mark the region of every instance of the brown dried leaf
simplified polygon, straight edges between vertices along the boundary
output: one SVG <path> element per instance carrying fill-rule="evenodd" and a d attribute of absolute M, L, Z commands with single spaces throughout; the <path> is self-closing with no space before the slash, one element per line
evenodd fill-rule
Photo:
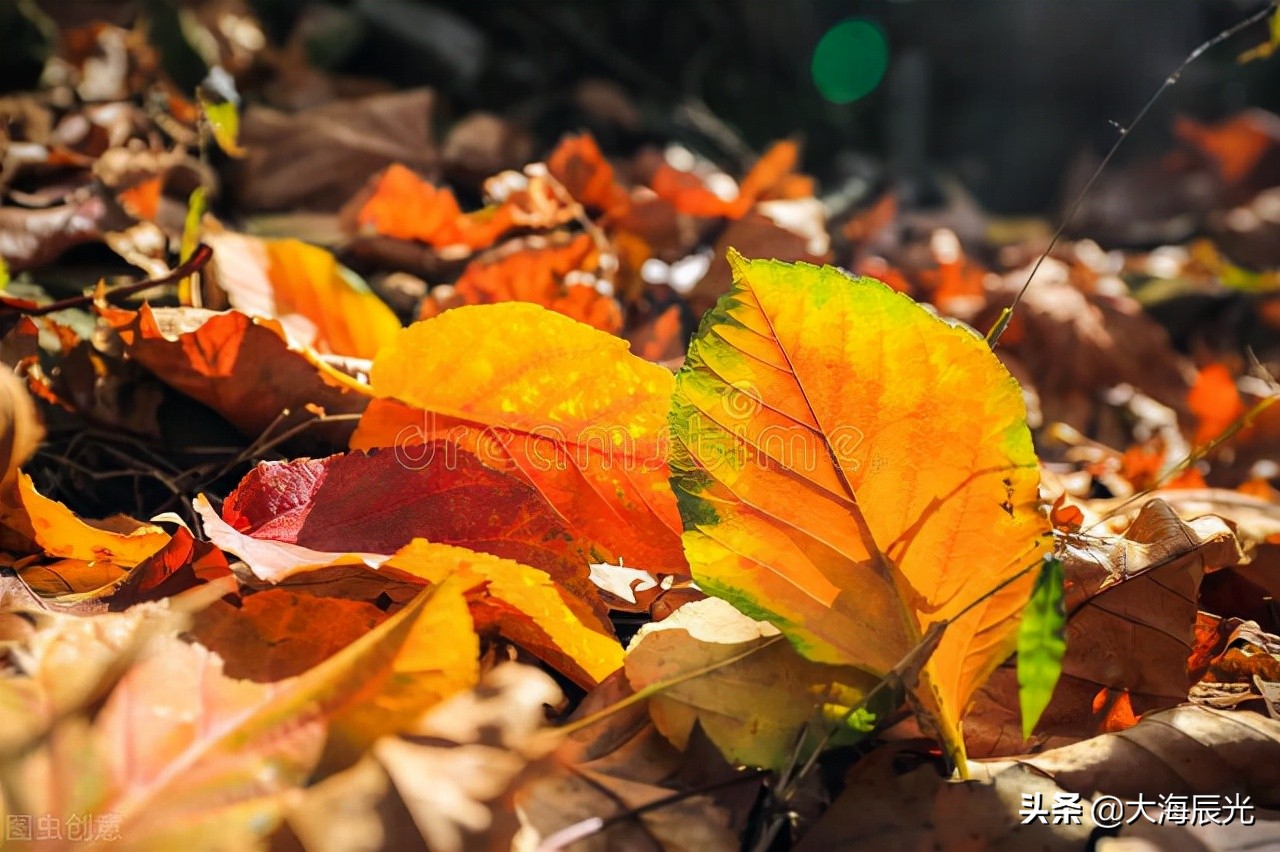
<path fill-rule="evenodd" d="M 1168 707 L 1184 702 L 1192 682 L 1187 666 L 1195 646 L 1198 589 L 1206 569 L 1236 564 L 1243 558 L 1234 534 L 1220 518 L 1206 516 L 1186 524 L 1162 499 L 1149 500 L 1124 535 L 1072 543 L 1065 550 L 1067 630 L 1067 649 L 1059 682 L 1030 742 L 1033 747 L 1058 746 L 1094 735 L 1107 723 L 1106 712 L 1098 703 L 1107 690 L 1125 691 L 1135 714 Z M 966 745 L 972 757 L 1019 753 L 1028 749 L 1021 737 L 1016 673 L 1012 660 L 999 668 L 978 694 L 965 723 Z"/>

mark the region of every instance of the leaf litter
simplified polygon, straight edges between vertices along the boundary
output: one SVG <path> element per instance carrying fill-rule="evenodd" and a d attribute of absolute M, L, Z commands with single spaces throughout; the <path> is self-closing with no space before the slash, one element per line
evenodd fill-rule
<path fill-rule="evenodd" d="M 65 29 L 42 90 L 0 99 L 0 574 L 0 786 L 8 814 L 59 826 L 59 841 L 127 849 L 692 849 L 1241 847 L 1272 841 L 1280 814 L 1280 405 L 1280 254 L 1226 226 L 1275 196 L 1276 118 L 1256 111 L 1213 124 L 1180 118 L 1169 155 L 1152 168 L 1168 182 L 1199 168 L 1216 189 L 1191 217 L 1117 222 L 1105 203 L 1150 177 L 1099 168 L 1052 238 L 1001 238 L 1003 223 L 960 196 L 939 214 L 871 188 L 853 205 L 825 204 L 796 139 L 777 140 L 749 162 L 730 163 L 723 131 L 688 147 L 624 149 L 610 133 L 546 135 L 521 119 L 474 112 L 437 139 L 445 97 L 431 90 L 392 92 L 306 64 L 299 35 L 273 47 L 250 13 L 226 11 L 221 24 L 157 17 L 180 34 L 177 52 L 112 23 Z M 1232 305 L 1236 325 L 1202 322 L 1180 305 L 1189 295 Z M 587 99 L 624 126 L 649 121 L 616 91 Z M 1210 802 L 1233 819 L 1189 819 L 1186 803 Z M 1107 801 L 1149 818 L 1102 824 Z M 34 836 L 5 836 L 15 849 L 47 848 Z M 181 73 L 175 55 L 208 67 Z"/>

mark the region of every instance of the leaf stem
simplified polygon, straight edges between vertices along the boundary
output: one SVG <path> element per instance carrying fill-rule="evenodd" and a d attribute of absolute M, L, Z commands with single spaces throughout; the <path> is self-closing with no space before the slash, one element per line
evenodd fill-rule
<path fill-rule="evenodd" d="M 679 675 L 669 679 L 650 684 L 597 712 L 563 726 L 553 729 L 556 734 L 568 736 L 592 725 L 618 712 L 648 699 L 674 686 L 703 676 L 740 661 L 782 640 L 783 636 L 777 635 L 737 655 Z"/>
<path fill-rule="evenodd" d="M 1272 11 L 1280 7 L 1280 0 L 1269 0 L 1265 7 L 1234 25 L 1220 32 L 1191 51 L 1178 67 L 1168 76 L 1156 91 L 1146 102 L 1127 126 L 1121 126 L 1119 136 L 1075 198 L 1052 236 L 1048 245 L 1035 262 L 1025 282 L 1009 306 L 1005 308 L 985 337 L 991 349 L 995 349 L 1003 333 L 1041 266 L 1051 253 L 1068 227 L 1072 224 L 1085 198 L 1124 142 L 1166 91 L 1178 82 L 1182 73 L 1205 52 L 1266 18 Z"/>

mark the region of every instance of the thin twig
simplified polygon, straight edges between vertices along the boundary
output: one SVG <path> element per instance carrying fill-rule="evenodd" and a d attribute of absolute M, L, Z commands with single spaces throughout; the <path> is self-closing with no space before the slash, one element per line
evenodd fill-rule
<path fill-rule="evenodd" d="M 106 290 L 103 297 L 108 300 L 134 294 L 155 287 L 174 283 L 200 271 L 212 257 L 213 249 L 203 243 L 198 245 L 190 258 L 165 275 Z M 90 293 L 64 299 L 33 308 L 20 308 L 13 305 L 0 303 L 0 316 L 7 314 L 15 314 L 28 317 L 45 315 L 67 309 L 87 306 L 95 301 L 97 294 Z"/>
<path fill-rule="evenodd" d="M 1126 126 L 1119 126 L 1120 135 L 1077 195 L 1052 236 L 1048 245 L 1035 262 L 1025 282 L 1009 306 L 1003 310 L 986 337 L 989 346 L 994 349 L 1038 271 L 1051 253 L 1066 230 L 1073 222 L 1085 198 L 1124 142 L 1167 90 L 1177 83 L 1183 72 L 1205 52 L 1250 27 L 1265 20 L 1272 11 L 1280 7 L 1280 0 L 1270 0 L 1264 8 L 1236 24 L 1220 32 L 1194 49 L 1168 77 L 1142 107 L 1132 121 Z"/>

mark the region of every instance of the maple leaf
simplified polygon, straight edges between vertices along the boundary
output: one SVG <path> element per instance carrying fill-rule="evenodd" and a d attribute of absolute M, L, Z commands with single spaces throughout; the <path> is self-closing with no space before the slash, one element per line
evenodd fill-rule
<path fill-rule="evenodd" d="M 672 483 L 685 524 L 684 548 L 701 588 L 780 628 L 806 658 L 855 667 L 884 677 L 915 648 L 934 622 L 950 622 L 916 689 L 950 750 L 963 756 L 958 723 L 975 689 L 1012 650 L 1019 612 L 1027 600 L 1047 524 L 1036 509 L 1039 477 L 1019 388 L 977 334 L 946 323 L 873 279 L 854 279 L 834 269 L 743 259 L 734 253 L 735 286 L 703 320 L 679 374 L 670 414 Z"/>
<path fill-rule="evenodd" d="M 374 359 L 370 382 L 375 395 L 352 438 L 352 448 L 396 447 L 403 457 L 414 458 L 415 448 L 443 438 L 485 458 L 486 462 L 532 485 L 555 510 L 575 540 L 598 551 L 594 561 L 611 562 L 623 555 L 630 565 L 670 573 L 683 572 L 684 560 L 678 537 L 678 512 L 668 485 L 664 450 L 665 414 L 672 385 L 671 372 L 628 353 L 626 342 L 538 306 L 520 302 L 458 308 L 408 327 Z"/>

